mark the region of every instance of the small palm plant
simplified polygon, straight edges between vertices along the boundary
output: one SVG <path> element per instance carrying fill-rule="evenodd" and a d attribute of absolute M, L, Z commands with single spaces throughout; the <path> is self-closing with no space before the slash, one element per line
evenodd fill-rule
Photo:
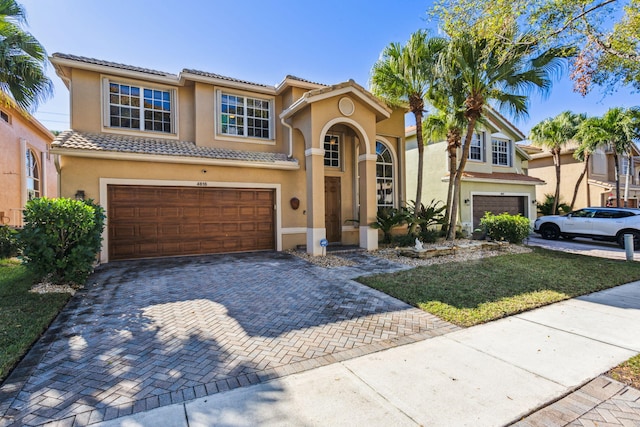
<path fill-rule="evenodd" d="M 370 227 L 381 230 L 383 233 L 383 243 L 391 243 L 392 235 L 391 233 L 393 228 L 403 225 L 407 222 L 408 214 L 407 210 L 402 208 L 399 209 L 390 207 L 378 208 L 376 217 L 376 221 L 370 224 Z"/>

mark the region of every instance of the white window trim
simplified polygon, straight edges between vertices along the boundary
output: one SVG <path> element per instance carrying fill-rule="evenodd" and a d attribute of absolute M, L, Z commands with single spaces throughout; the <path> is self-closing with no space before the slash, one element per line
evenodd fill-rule
<path fill-rule="evenodd" d="M 250 92 L 233 90 L 221 89 L 216 89 L 214 111 L 214 127 L 215 139 L 219 140 L 267 145 L 276 145 L 275 99 L 275 97 L 267 96 L 263 94 L 258 94 Z M 221 133 L 221 116 L 222 94 L 224 94 L 268 101 L 270 106 L 270 114 L 269 121 L 270 139 L 252 137 L 239 135 L 238 136 Z"/>
<path fill-rule="evenodd" d="M 102 131 L 106 133 L 114 133 L 135 136 L 148 136 L 152 135 L 155 137 L 177 139 L 179 130 L 178 129 L 179 118 L 177 105 L 179 105 L 178 100 L 178 91 L 174 87 L 141 81 L 106 76 L 102 76 L 101 94 L 102 120 Z M 171 121 L 172 133 L 140 129 L 138 130 L 126 128 L 114 127 L 110 126 L 110 112 L 109 83 L 125 84 L 127 85 L 138 86 L 144 89 L 156 89 L 170 92 L 171 114 Z M 145 120 L 141 117 L 141 124 Z"/>
<path fill-rule="evenodd" d="M 514 145 L 512 140 L 496 137 L 491 137 L 491 162 L 492 166 L 509 168 L 514 166 Z M 501 164 L 493 162 L 493 143 L 494 139 L 496 141 L 505 142 L 508 144 L 507 149 L 507 164 Z"/>
<path fill-rule="evenodd" d="M 470 147 L 468 156 L 467 161 L 478 163 L 486 163 L 487 153 L 486 132 L 484 131 L 477 131 L 473 133 L 479 135 L 481 139 L 481 148 L 480 146 L 481 154 L 481 158 L 480 160 L 474 159 L 471 158 L 471 145 Z"/>
<path fill-rule="evenodd" d="M 336 170 L 344 171 L 343 165 L 344 155 L 344 135 L 341 133 L 326 133 L 322 139 L 322 148 L 324 152 L 323 159 L 323 163 L 325 168 L 332 170 Z M 333 137 L 337 138 L 337 144 L 336 142 L 337 147 L 338 157 L 338 166 L 332 166 L 324 164 L 326 160 L 325 156 L 327 152 L 324 148 L 325 141 L 324 141 L 326 137 Z"/>
<path fill-rule="evenodd" d="M 398 186 L 398 161 L 397 154 L 393 146 L 388 139 L 380 136 L 376 136 L 376 141 L 379 141 L 384 144 L 389 151 L 392 157 L 392 161 L 393 175 L 392 180 L 393 202 L 393 207 L 397 209 L 399 201 Z M 377 178 L 378 178 L 376 173 L 376 188 L 377 186 Z M 377 165 L 377 158 L 376 159 L 376 167 Z M 376 201 L 376 206 L 378 206 L 377 203 Z M 377 152 L 375 156 L 377 157 Z"/>

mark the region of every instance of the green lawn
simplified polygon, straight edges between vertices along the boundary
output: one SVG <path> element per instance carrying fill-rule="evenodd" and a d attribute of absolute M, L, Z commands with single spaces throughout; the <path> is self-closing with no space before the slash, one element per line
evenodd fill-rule
<path fill-rule="evenodd" d="M 640 355 L 637 355 L 612 370 L 607 374 L 616 380 L 636 388 L 640 390 Z"/>
<path fill-rule="evenodd" d="M 573 297 L 612 287 L 640 279 L 640 263 L 611 260 L 534 248 L 532 253 L 510 254 L 461 263 L 457 262 L 421 267 L 396 273 L 362 277 L 358 281 L 422 309 L 459 326 L 472 326 Z"/>
<path fill-rule="evenodd" d="M 30 287 L 34 284 L 34 278 L 17 260 L 0 260 L 0 382 L 6 377 L 11 369 L 41 335 L 69 299 L 70 295 L 65 293 L 37 294 L 29 292 Z"/>

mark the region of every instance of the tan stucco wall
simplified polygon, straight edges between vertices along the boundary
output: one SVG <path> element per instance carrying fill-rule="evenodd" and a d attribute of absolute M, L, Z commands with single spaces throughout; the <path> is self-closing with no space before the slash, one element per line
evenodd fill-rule
<path fill-rule="evenodd" d="M 0 172 L 2 176 L 2 184 L 0 188 L 0 212 L 4 212 L 4 218 L 0 218 L 0 223 L 7 223 L 13 226 L 22 226 L 22 210 L 26 201 L 25 162 L 23 149 L 31 149 L 36 155 L 41 173 L 41 195 L 48 197 L 57 197 L 57 174 L 53 156 L 49 154 L 49 146 L 53 138 L 51 134 L 40 129 L 30 121 L 34 118 L 29 118 L 9 105 L 3 105 L 0 109 L 10 115 L 10 124 L 0 119 Z"/>
<path fill-rule="evenodd" d="M 607 169 L 605 174 L 594 174 L 591 159 L 588 168 L 588 174 L 583 179 L 579 187 L 573 208 L 577 209 L 589 206 L 604 206 L 610 195 L 615 196 L 615 179 L 613 155 L 607 154 Z M 537 187 L 536 200 L 540 202 L 544 201 L 547 194 L 555 195 L 556 180 L 554 163 L 550 155 L 536 156 L 529 162 L 529 174 L 544 180 L 546 184 Z M 584 168 L 584 163 L 577 161 L 570 152 L 562 154 L 561 159 L 560 200 L 569 205 L 573 197 L 576 183 Z M 587 184 L 588 178 L 594 180 L 602 182 L 609 182 L 613 185 L 610 190 L 599 185 Z M 640 199 L 640 191 L 629 190 L 629 199 Z M 620 176 L 621 198 L 624 198 L 624 189 L 626 177 Z"/>
<path fill-rule="evenodd" d="M 529 200 L 526 201 L 529 219 L 534 220 L 536 216 L 535 209 L 531 209 L 532 202 L 536 197 L 536 190 L 534 185 L 528 185 L 512 184 L 504 182 L 483 182 L 463 181 L 461 185 L 459 205 L 459 220 L 462 228 L 471 231 L 473 208 L 472 203 L 466 205 L 462 202 L 466 199 L 472 200 L 472 195 L 509 195 L 526 196 Z M 426 206 L 434 200 L 446 203 L 448 186 L 448 154 L 446 150 L 446 142 L 431 143 L 425 146 L 424 157 L 422 203 Z M 467 161 L 465 170 L 469 172 L 488 173 L 520 173 L 523 169 L 523 156 L 516 151 L 514 164 L 510 167 L 492 166 L 491 161 L 491 152 L 490 137 L 488 133 L 487 138 L 485 158 L 488 162 Z M 418 161 L 418 148 L 413 148 L 406 151 L 406 166 L 407 196 L 408 200 L 415 200 L 417 187 Z M 407 138 L 406 144 L 415 146 L 415 134 Z"/>

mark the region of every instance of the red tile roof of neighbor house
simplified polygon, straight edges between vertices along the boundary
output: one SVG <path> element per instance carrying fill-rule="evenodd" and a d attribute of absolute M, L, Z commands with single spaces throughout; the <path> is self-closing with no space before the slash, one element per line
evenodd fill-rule
<path fill-rule="evenodd" d="M 206 159 L 233 160 L 239 161 L 269 163 L 286 163 L 297 164 L 297 160 L 288 158 L 286 154 L 282 153 L 257 152 L 226 149 L 212 147 L 198 146 L 194 142 L 165 139 L 101 133 L 78 132 L 70 130 L 60 133 L 52 144 L 52 151 L 67 150 L 90 152 L 110 152 L 151 155 L 188 157 Z"/>
<path fill-rule="evenodd" d="M 493 180 L 508 181 L 517 181 L 525 183 L 539 184 L 543 184 L 546 182 L 538 178 L 522 174 L 514 173 L 485 173 L 464 171 L 463 175 L 463 179 Z"/>

